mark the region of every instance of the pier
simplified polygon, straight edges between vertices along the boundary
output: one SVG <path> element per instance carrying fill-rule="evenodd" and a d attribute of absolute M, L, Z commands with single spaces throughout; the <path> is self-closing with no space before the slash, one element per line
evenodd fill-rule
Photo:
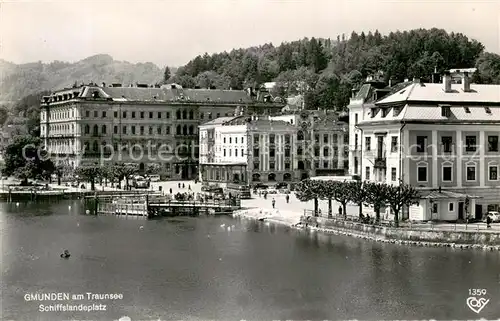
<path fill-rule="evenodd" d="M 134 194 L 129 195 L 111 196 L 100 195 L 86 196 L 86 198 L 89 210 L 92 214 L 99 215 L 139 216 L 148 218 L 166 216 L 197 216 L 201 214 L 212 215 L 229 214 L 241 208 L 241 203 L 240 199 L 208 200 L 203 201 L 197 200 L 183 201 L 173 200 L 169 195 L 153 194 L 144 194 L 140 195 Z"/>

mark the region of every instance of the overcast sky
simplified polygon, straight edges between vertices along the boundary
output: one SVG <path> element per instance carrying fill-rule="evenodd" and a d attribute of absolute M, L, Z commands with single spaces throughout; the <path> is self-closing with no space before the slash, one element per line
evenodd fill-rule
<path fill-rule="evenodd" d="M 465 34 L 482 42 L 488 51 L 500 52 L 500 1 L 454 1 L 406 0 L 393 1 L 371 0 L 312 0 L 282 1 L 260 0 L 200 0 L 86 1 L 0 0 L 0 58 L 17 63 L 38 61 L 49 62 L 55 60 L 76 61 L 95 54 L 106 53 L 118 60 L 137 62 L 151 61 L 161 67 L 166 65 L 175 66 L 182 65 L 197 55 L 206 52 L 212 53 L 271 42 L 276 45 L 284 41 L 291 41 L 306 37 L 328 37 L 335 39 L 337 35 L 344 33 L 348 35 L 354 30 L 358 32 L 378 29 L 383 35 L 391 31 L 436 27 Z"/>

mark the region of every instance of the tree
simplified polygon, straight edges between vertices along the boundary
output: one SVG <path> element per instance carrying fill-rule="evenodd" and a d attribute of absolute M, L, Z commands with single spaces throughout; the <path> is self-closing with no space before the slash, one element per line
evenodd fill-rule
<path fill-rule="evenodd" d="M 161 168 L 160 164 L 152 163 L 151 164 L 147 164 L 146 169 L 146 174 L 150 175 L 157 174 L 160 172 Z"/>
<path fill-rule="evenodd" d="M 131 176 L 138 173 L 138 169 L 137 166 L 128 165 L 124 164 L 120 164 L 112 166 L 113 177 L 118 180 L 118 186 L 120 189 L 121 181 L 125 179 L 126 184 L 124 188 L 127 188 L 129 184 L 128 178 Z"/>
<path fill-rule="evenodd" d="M 45 150 L 41 146 L 41 138 L 30 136 L 18 136 L 6 147 L 4 156 L 5 166 L 2 173 L 7 176 L 15 176 L 22 180 L 22 184 L 27 184 L 28 179 L 49 179 L 55 168 L 54 164 Z"/>
<path fill-rule="evenodd" d="M 334 190 L 333 196 L 334 194 L 334 199 L 341 204 L 343 211 L 343 215 L 345 219 L 347 217 L 346 208 L 348 202 L 349 202 L 350 198 L 349 183 L 345 182 L 336 182 L 334 181 L 332 185 L 332 189 Z"/>
<path fill-rule="evenodd" d="M 332 211 L 333 213 L 332 206 L 332 201 L 335 197 L 336 189 L 335 182 L 329 181 L 322 181 L 324 184 L 323 193 L 322 198 L 327 199 L 328 201 L 328 217 L 332 219 Z"/>
<path fill-rule="evenodd" d="M 321 189 L 325 187 L 321 185 L 321 181 L 306 179 L 297 184 L 295 191 L 296 197 L 302 202 L 307 202 L 314 199 L 314 216 L 318 216 L 319 211 L 318 200 L 321 196 L 325 194 L 324 191 L 322 194 Z"/>
<path fill-rule="evenodd" d="M 370 182 L 364 182 L 364 189 L 366 193 L 365 205 L 369 206 L 373 206 L 376 216 L 376 221 L 379 222 L 380 220 L 380 213 L 382 208 L 386 206 L 388 197 L 388 189 L 386 184 L 382 184 Z"/>
<path fill-rule="evenodd" d="M 163 83 L 167 83 L 171 76 L 171 72 L 169 67 L 167 66 L 166 65 L 163 77 Z"/>
<path fill-rule="evenodd" d="M 395 226 L 398 227 L 399 225 L 399 214 L 404 206 L 410 206 L 414 204 L 418 204 L 418 200 L 420 195 L 418 191 L 412 186 L 400 181 L 398 186 L 391 185 L 387 186 L 387 202 L 391 208 L 394 213 L 394 218 Z"/>
<path fill-rule="evenodd" d="M 95 189 L 95 181 L 101 177 L 102 177 L 103 173 L 103 171 L 101 167 L 97 166 L 80 166 L 75 169 L 75 173 L 81 181 L 85 181 L 90 182 L 91 186 L 91 190 L 94 191 Z"/>
<path fill-rule="evenodd" d="M 351 202 L 358 205 L 359 211 L 359 218 L 363 217 L 362 216 L 362 211 L 364 202 L 365 204 L 366 198 L 366 191 L 364 190 L 363 183 L 360 181 L 353 181 L 355 182 L 350 182 L 349 181 L 347 190 L 349 191 L 349 202 Z"/>

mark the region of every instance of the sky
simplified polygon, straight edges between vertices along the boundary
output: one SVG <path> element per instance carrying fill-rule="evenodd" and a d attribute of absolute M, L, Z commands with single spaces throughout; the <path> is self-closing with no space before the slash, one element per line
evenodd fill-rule
<path fill-rule="evenodd" d="M 152 62 L 160 66 L 181 66 L 199 54 L 218 52 L 272 42 L 276 45 L 284 41 L 292 41 L 307 37 L 335 38 L 343 33 L 350 35 L 353 30 L 358 32 L 379 30 L 383 35 L 392 31 L 435 27 L 462 33 L 483 43 L 488 51 L 500 53 L 500 1 L 460 1 L 404 0 L 394 1 L 372 0 L 306 0 L 284 1 L 262 0 L 198 0 L 86 1 L 0 0 L 0 58 L 15 63 L 63 61 L 74 62 L 96 54 L 110 54 L 114 59 L 132 62 Z"/>

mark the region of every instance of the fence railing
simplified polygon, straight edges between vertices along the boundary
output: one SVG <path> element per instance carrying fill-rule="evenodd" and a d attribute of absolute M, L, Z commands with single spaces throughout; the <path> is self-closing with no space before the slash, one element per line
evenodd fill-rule
<path fill-rule="evenodd" d="M 450 223 L 444 222 L 414 222 L 405 220 L 398 222 L 398 228 L 407 229 L 446 231 L 488 231 L 500 233 L 500 224 L 496 223 L 492 223 L 489 228 L 486 223 L 474 222 L 476 223 L 460 223 L 454 222 Z M 359 216 L 351 215 L 347 215 L 346 217 L 336 214 L 329 217 L 327 212 L 320 212 L 318 217 L 335 221 L 347 221 L 361 224 L 382 226 L 395 227 L 395 222 L 392 220 L 380 219 L 377 223 L 374 216 L 370 216 L 370 222 L 360 220 Z M 303 216 L 305 218 L 309 217 L 314 218 L 314 210 L 305 209 Z"/>

